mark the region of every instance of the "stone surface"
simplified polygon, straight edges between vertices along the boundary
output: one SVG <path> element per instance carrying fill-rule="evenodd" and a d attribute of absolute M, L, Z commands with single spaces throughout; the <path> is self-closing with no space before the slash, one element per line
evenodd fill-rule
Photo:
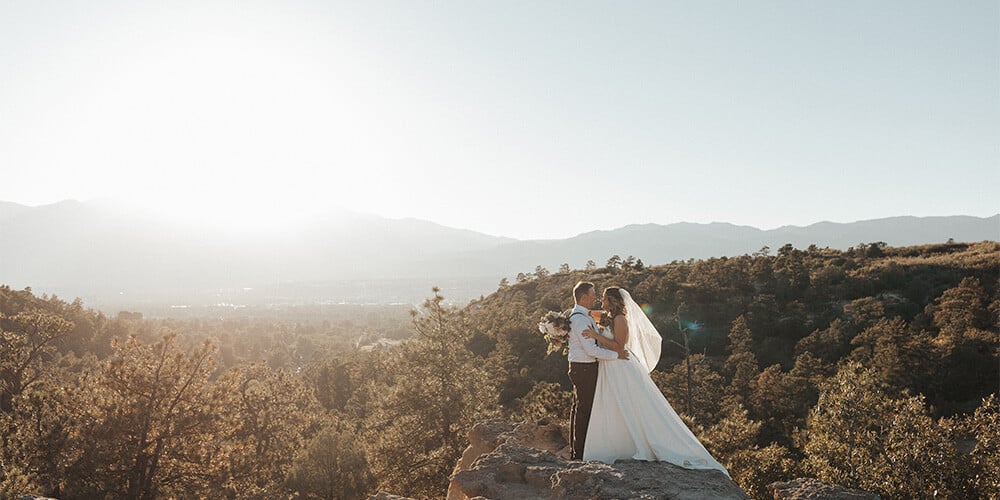
<path fill-rule="evenodd" d="M 775 500 L 876 500 L 881 499 L 879 495 L 862 490 L 847 488 L 842 486 L 825 483 L 816 479 L 806 478 L 800 478 L 787 482 L 780 482 L 772 483 L 769 487 L 773 494 Z"/>
<path fill-rule="evenodd" d="M 470 445 L 455 468 L 448 493 L 448 500 L 521 498 L 529 499 L 746 499 L 746 494 L 721 471 L 685 469 L 665 462 L 619 461 L 612 465 L 600 463 L 568 460 L 568 430 L 554 421 L 543 421 L 515 424 L 498 421 L 479 422 L 470 433 Z"/>
<path fill-rule="evenodd" d="M 411 498 L 395 495 L 384 492 L 378 492 L 378 493 L 369 497 L 369 500 L 415 500 Z"/>

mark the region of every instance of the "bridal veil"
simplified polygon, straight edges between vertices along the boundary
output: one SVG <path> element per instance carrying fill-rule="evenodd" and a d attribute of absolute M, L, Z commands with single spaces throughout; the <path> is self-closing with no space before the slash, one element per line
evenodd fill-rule
<path fill-rule="evenodd" d="M 620 289 L 624 302 L 629 333 L 626 348 L 640 363 L 646 369 L 647 373 L 652 371 L 659 361 L 662 347 L 662 338 L 641 307 L 632 298 L 628 291 Z"/>

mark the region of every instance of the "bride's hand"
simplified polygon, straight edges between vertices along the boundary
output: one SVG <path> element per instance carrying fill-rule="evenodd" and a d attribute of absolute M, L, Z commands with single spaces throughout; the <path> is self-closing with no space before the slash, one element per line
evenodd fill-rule
<path fill-rule="evenodd" d="M 596 332 L 592 329 L 588 327 L 587 329 L 583 330 L 582 334 L 584 338 L 596 339 L 598 336 L 597 332 Z"/>

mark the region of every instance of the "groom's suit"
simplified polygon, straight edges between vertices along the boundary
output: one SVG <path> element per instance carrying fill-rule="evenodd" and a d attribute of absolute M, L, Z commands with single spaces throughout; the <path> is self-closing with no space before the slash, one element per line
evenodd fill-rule
<path fill-rule="evenodd" d="M 574 386 L 574 403 L 571 416 L 571 430 L 572 460 L 582 460 L 583 452 L 595 394 L 598 376 L 598 360 L 611 360 L 619 358 L 617 352 L 600 347 L 595 340 L 583 337 L 582 332 L 588 328 L 598 331 L 596 324 L 585 307 L 576 305 L 570 314 L 571 326 L 568 343 L 569 376 Z"/>

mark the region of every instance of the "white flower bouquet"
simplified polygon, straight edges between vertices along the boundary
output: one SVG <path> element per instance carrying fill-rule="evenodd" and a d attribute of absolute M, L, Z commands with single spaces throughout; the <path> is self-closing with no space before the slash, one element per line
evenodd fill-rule
<path fill-rule="evenodd" d="M 542 321 L 538 323 L 539 330 L 548 344 L 547 355 L 560 350 L 565 356 L 568 352 L 568 340 L 570 328 L 570 322 L 567 314 L 551 311 L 542 317 Z"/>

